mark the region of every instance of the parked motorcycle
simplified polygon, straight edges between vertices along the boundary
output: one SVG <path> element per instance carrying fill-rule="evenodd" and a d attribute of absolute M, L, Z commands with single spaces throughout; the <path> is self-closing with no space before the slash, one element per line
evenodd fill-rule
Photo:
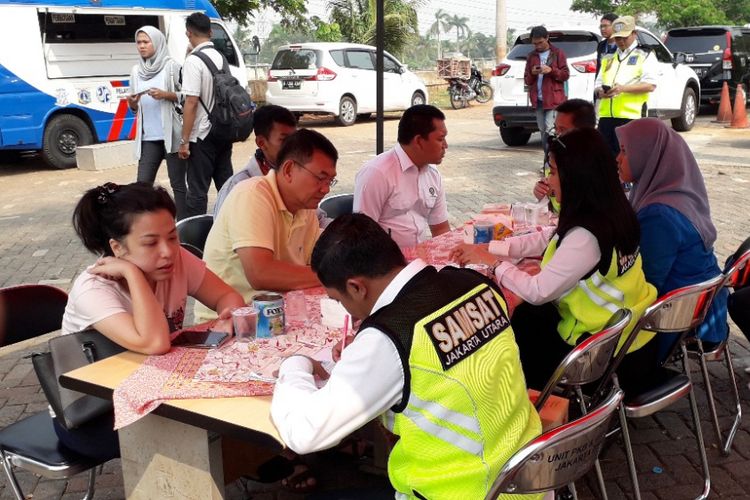
<path fill-rule="evenodd" d="M 480 103 L 487 103 L 493 96 L 493 90 L 489 83 L 483 76 L 476 66 L 472 64 L 471 69 L 471 75 L 468 80 L 460 78 L 448 78 L 449 86 L 448 91 L 450 99 L 451 105 L 454 109 L 460 109 L 468 106 L 469 102 L 473 99 Z"/>

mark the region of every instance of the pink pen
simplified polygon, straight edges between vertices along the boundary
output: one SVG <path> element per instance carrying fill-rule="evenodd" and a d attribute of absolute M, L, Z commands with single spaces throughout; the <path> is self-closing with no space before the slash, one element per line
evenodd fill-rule
<path fill-rule="evenodd" d="M 342 352 L 346 345 L 347 338 L 349 327 L 350 315 L 346 313 L 345 318 L 345 324 L 344 324 L 342 340 L 341 345 L 341 351 L 342 349 Z"/>

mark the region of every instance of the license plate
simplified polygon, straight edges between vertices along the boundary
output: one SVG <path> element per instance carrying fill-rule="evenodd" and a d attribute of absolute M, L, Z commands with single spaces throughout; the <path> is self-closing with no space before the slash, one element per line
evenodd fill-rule
<path fill-rule="evenodd" d="M 301 80 L 282 80 L 282 89 L 288 89 L 293 90 L 302 88 L 301 87 Z"/>

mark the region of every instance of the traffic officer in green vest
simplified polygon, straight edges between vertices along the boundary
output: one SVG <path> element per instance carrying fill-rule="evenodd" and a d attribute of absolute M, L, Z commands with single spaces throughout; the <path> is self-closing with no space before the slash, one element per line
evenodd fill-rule
<path fill-rule="evenodd" d="M 640 253 L 640 232 L 637 218 L 622 189 L 614 156 L 599 132 L 591 128 L 580 128 L 550 141 L 550 175 L 548 182 L 561 205 L 558 226 L 549 242 L 545 232 L 534 232 L 525 237 L 493 241 L 488 245 L 461 245 L 452 251 L 451 258 L 460 264 L 476 263 L 489 265 L 498 284 L 525 300 L 513 311 L 512 322 L 528 386 L 541 390 L 562 359 L 578 344 L 601 330 L 619 309 L 630 309 L 633 317 L 625 332 L 638 334 L 619 368 L 620 382 L 626 392 L 646 381 L 658 365 L 658 349 L 652 331 L 633 332 L 636 321 L 656 298 L 656 289 L 645 280 Z M 513 264 L 516 259 L 542 255 L 541 272 L 531 274 Z"/>
<path fill-rule="evenodd" d="M 614 54 L 607 54 L 602 57 L 601 69 L 596 79 L 596 94 L 599 98 L 599 129 L 615 155 L 619 154 L 619 143 L 615 132 L 616 128 L 632 120 L 646 116 L 649 93 L 655 91 L 658 75 L 658 63 L 656 57 L 648 47 L 639 46 L 634 18 L 630 16 L 622 16 L 613 22 L 613 37 L 618 48 Z"/>
<path fill-rule="evenodd" d="M 319 362 L 298 355 L 289 358 L 281 365 L 271 407 L 271 416 L 286 446 L 301 454 L 329 448 L 379 415 L 385 427 L 398 438 L 389 458 L 388 473 L 397 498 L 424 498 L 435 499 L 484 498 L 500 469 L 517 450 L 541 432 L 540 419 L 530 402 L 504 297 L 492 281 L 473 271 L 447 267 L 439 272 L 419 259 L 407 264 L 398 246 L 376 222 L 362 214 L 349 214 L 335 219 L 322 234 L 313 251 L 312 265 L 330 297 L 339 301 L 355 318 L 364 319 L 355 338 L 341 353 L 340 359 L 328 375 Z M 318 390 L 315 378 L 327 378 L 327 384 Z"/>

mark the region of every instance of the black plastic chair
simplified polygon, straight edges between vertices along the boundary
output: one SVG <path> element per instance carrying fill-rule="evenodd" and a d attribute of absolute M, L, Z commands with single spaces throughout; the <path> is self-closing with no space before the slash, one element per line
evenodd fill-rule
<path fill-rule="evenodd" d="M 323 199 L 319 204 L 318 208 L 324 212 L 328 218 L 333 219 L 337 218 L 340 215 L 353 213 L 353 194 L 340 194 Z"/>
<path fill-rule="evenodd" d="M 213 214 L 204 214 L 183 219 L 177 222 L 176 226 L 180 242 L 183 247 L 198 257 L 202 258 L 206 240 L 213 223 Z"/>
<path fill-rule="evenodd" d="M 13 493 L 18 500 L 27 499 L 15 475 L 14 466 L 51 479 L 65 479 L 82 472 L 89 471 L 88 488 L 84 499 L 93 498 L 96 470 L 96 466 L 104 462 L 92 460 L 64 447 L 59 441 L 53 426 L 53 421 L 48 410 L 44 410 L 7 426 L 0 431 L 0 459 Z M 62 317 L 67 300 L 67 294 L 62 290 L 44 285 L 23 285 L 15 287 L 0 289 L 0 302 L 6 317 L 0 329 L 6 332 L 4 345 L 36 337 L 57 330 L 61 327 Z M 36 358 L 33 366 L 38 369 Z"/>
<path fill-rule="evenodd" d="M 610 421 L 623 399 L 623 391 L 614 389 L 603 402 L 587 414 L 569 423 L 553 429 L 534 439 L 514 454 L 502 468 L 484 500 L 496 500 L 500 494 L 515 494 L 536 493 L 554 490 L 578 480 L 590 470 L 597 459 L 605 440 Z"/>
<path fill-rule="evenodd" d="M 8 345 L 33 338 L 60 328 L 62 318 L 67 301 L 67 295 L 63 290 L 47 285 L 20 285 L 11 287 L 0 289 L 0 311 L 4 311 L 5 319 L 5 327 L 0 326 L 0 336 L 4 333 L 4 337 L 0 337 L 0 346 Z"/>

